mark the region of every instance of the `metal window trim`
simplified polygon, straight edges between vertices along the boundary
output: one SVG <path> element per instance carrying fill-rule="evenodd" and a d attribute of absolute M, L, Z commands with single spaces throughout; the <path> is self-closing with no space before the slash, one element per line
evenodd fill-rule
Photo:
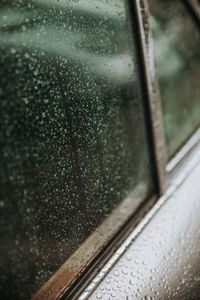
<path fill-rule="evenodd" d="M 144 69 L 144 73 L 146 82 L 147 92 L 147 97 L 151 122 L 151 129 L 153 138 L 154 158 L 157 171 L 159 194 L 161 195 L 165 192 L 166 173 L 166 163 L 167 161 L 166 146 L 163 123 L 162 110 L 161 103 L 159 86 L 157 77 L 157 73 L 155 63 L 154 51 L 153 46 L 153 39 L 149 23 L 149 8 L 147 0 L 133 0 L 135 8 L 138 25 L 140 42 L 141 49 Z"/>

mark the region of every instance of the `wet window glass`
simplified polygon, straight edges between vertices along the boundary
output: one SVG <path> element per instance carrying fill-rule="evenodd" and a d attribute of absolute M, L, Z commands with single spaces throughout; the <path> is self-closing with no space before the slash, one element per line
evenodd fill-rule
<path fill-rule="evenodd" d="M 164 117 L 164 123 L 168 152 L 168 158 L 172 157 L 188 138 L 198 127 L 200 123 L 200 88 L 199 84 L 200 72 L 200 33 L 199 28 L 193 19 L 188 10 L 181 1 L 174 1 L 164 0 L 160 1 L 154 0 L 150 0 L 150 5 L 151 17 L 150 21 L 153 33 L 156 61 L 160 86 Z"/>
<path fill-rule="evenodd" d="M 0 4 L 0 66 L 1 130 L 0 134 L 1 148 L 1 176 L 0 223 L 1 232 L 0 259 L 0 286 L 2 299 L 27 299 L 37 291 L 94 231 L 98 237 L 96 244 L 102 245 L 110 232 L 114 234 L 113 228 L 123 224 L 127 218 L 152 191 L 150 164 L 148 156 L 142 95 L 143 85 L 140 74 L 140 65 L 135 25 L 130 19 L 129 10 L 125 1 L 115 0 L 91 1 L 87 0 L 75 1 L 39 0 L 35 1 L 15 0 L 2 0 Z M 121 219 L 115 219 L 111 228 L 98 233 L 98 228 L 126 199 L 129 203 L 125 210 L 120 209 Z"/>

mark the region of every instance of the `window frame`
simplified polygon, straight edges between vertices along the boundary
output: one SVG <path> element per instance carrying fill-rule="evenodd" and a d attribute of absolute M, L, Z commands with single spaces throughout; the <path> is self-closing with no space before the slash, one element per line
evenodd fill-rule
<path fill-rule="evenodd" d="M 134 213 L 127 214 L 125 224 L 122 228 L 120 224 L 114 228 L 110 236 L 107 237 L 103 245 L 94 248 L 90 246 L 95 244 L 94 242 L 96 237 L 95 232 L 81 245 L 61 267 L 43 286 L 32 298 L 32 300 L 48 299 L 49 300 L 66 299 L 76 297 L 81 294 L 86 287 L 106 263 L 111 258 L 122 243 L 131 233 L 138 223 L 143 224 L 144 216 L 148 215 L 151 209 L 155 212 L 162 204 L 157 200 L 163 195 L 164 199 L 160 202 L 166 201 L 166 192 L 174 175 L 181 168 L 183 163 L 194 150 L 199 143 L 200 137 L 200 128 L 172 159 L 171 161 L 167 163 L 166 146 L 164 131 L 160 94 L 155 62 L 153 47 L 153 40 L 150 27 L 148 21 L 149 11 L 148 0 L 132 0 L 130 6 L 130 14 L 131 18 L 136 16 L 138 38 L 140 43 L 140 48 L 142 67 L 145 81 L 144 86 L 146 94 L 148 116 L 150 120 L 149 124 L 151 124 L 150 132 L 152 143 L 152 148 L 157 185 L 157 192 L 149 199 L 139 199 L 142 201 L 137 206 Z M 122 202 L 107 219 L 100 226 L 100 230 L 107 230 L 110 225 L 119 213 L 125 202 Z M 188 0 L 187 2 L 193 10 L 200 21 L 200 8 L 196 0 Z M 87 250 L 90 256 L 84 256 Z M 81 259 L 81 265 L 76 264 Z"/>

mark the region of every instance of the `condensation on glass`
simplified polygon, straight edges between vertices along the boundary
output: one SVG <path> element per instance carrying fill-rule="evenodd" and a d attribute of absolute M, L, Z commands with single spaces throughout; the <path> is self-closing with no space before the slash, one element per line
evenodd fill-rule
<path fill-rule="evenodd" d="M 147 152 L 147 142 L 144 115 L 142 104 L 142 90 L 137 51 L 138 51 L 133 24 L 130 20 L 129 12 L 125 2 L 117 0 L 92 1 L 84 0 L 78 1 L 62 0 L 12 1 L 2 0 L 0 4 L 0 56 L 1 134 L 1 171 L 0 228 L 1 232 L 0 279 L 1 295 L 2 299 L 27 299 L 41 287 L 48 279 L 103 221 L 129 194 L 140 186 L 140 202 L 152 192 L 150 164 Z M 109 233 L 105 232 L 101 238 L 103 243 L 105 236 Z"/>
<path fill-rule="evenodd" d="M 199 27 L 194 21 L 184 4 L 177 0 L 173 1 L 165 0 L 160 1 L 154 0 L 150 0 L 150 9 L 151 13 L 150 22 L 152 28 L 154 41 L 155 55 L 157 66 L 164 116 L 164 122 L 166 139 L 168 151 L 168 158 L 172 157 L 188 138 L 198 127 L 200 123 L 200 87 L 199 83 L 200 73 L 200 34 Z"/>

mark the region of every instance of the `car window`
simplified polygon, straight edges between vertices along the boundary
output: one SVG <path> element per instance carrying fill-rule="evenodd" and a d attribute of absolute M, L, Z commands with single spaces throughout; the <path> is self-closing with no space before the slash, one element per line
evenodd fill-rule
<path fill-rule="evenodd" d="M 1 296 L 24 300 L 34 294 L 80 246 L 92 233 L 96 232 L 94 243 L 95 249 L 102 247 L 107 237 L 111 238 L 144 199 L 150 196 L 153 191 L 152 175 L 148 151 L 149 129 L 145 129 L 146 120 L 143 104 L 144 83 L 141 75 L 135 24 L 131 19 L 126 1 L 91 1 L 87 0 L 77 1 L 12 1 L 2 0 L 0 16 L 1 62 L 0 72 L 1 114 L 1 200 L 0 204 L 1 216 L 1 236 L 2 236 L 0 261 L 1 271 Z M 111 222 L 112 226 L 98 233 L 99 225 L 110 216 L 118 206 L 128 200 L 129 204 L 124 211 L 120 208 L 119 218 Z M 93 255 L 85 250 L 84 259 Z M 76 257 L 76 264 L 81 265 L 80 257 Z"/>
<path fill-rule="evenodd" d="M 200 60 L 200 35 L 199 28 L 192 17 L 189 12 L 181 1 L 168 1 L 164 0 L 160 1 L 154 0 L 149 0 L 151 16 L 150 23 L 153 32 L 155 55 L 157 66 L 161 95 L 166 140 L 169 159 L 176 153 L 187 139 L 199 127 L 200 103 L 200 91 L 199 84 L 200 70 L 199 66 Z"/>

